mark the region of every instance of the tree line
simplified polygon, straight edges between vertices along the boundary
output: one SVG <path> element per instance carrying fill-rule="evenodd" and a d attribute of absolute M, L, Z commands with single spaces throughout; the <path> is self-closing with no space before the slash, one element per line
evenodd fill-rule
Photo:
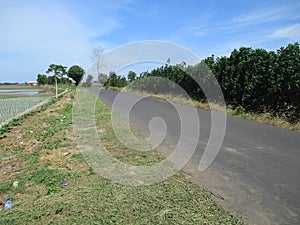
<path fill-rule="evenodd" d="M 296 122 L 300 120 L 300 47 L 298 42 L 282 47 L 276 51 L 268 51 L 264 49 L 253 49 L 249 47 L 242 47 L 238 49 L 234 49 L 229 56 L 216 57 L 213 55 L 192 66 L 185 63 L 174 65 L 167 63 L 163 66 L 150 71 L 143 72 L 138 75 L 132 71 L 128 72 L 127 78 L 118 75 L 112 71 L 108 75 L 100 73 L 100 67 L 98 72 L 97 83 L 107 87 L 109 86 L 121 88 L 129 84 L 129 88 L 160 94 L 170 93 L 178 96 L 178 89 L 173 85 L 175 83 L 185 90 L 188 95 L 192 98 L 199 101 L 206 101 L 206 97 L 201 88 L 190 75 L 198 77 L 202 85 L 207 86 L 212 86 L 210 76 L 212 72 L 221 88 L 225 98 L 226 103 L 234 108 L 239 108 L 247 112 L 253 112 L 258 113 L 265 112 L 269 112 L 276 116 L 283 116 L 287 118 L 292 122 Z M 39 84 L 55 84 L 55 78 L 58 83 L 70 83 L 72 78 L 79 85 L 85 71 L 77 65 L 72 66 L 67 72 L 64 66 L 51 64 L 47 73 L 55 72 L 53 76 L 48 76 L 39 74 L 37 80 Z M 82 84 L 86 86 L 91 86 L 94 78 L 92 75 L 88 75 L 86 81 Z M 99 49 L 95 57 L 100 65 L 103 49 Z M 167 78 L 165 79 L 153 79 L 154 78 Z M 141 78 L 151 78 L 151 79 L 143 79 Z"/>
<path fill-rule="evenodd" d="M 37 81 L 39 85 L 46 85 L 44 84 L 54 85 L 58 83 L 61 84 L 71 84 L 73 79 L 73 82 L 74 80 L 76 86 L 78 86 L 82 79 L 84 75 L 85 71 L 80 66 L 76 65 L 71 66 L 67 71 L 67 66 L 64 66 L 56 64 L 50 64 L 48 69 L 46 72 L 47 74 L 52 73 L 54 74 L 48 76 L 44 74 L 38 74 L 37 77 Z"/>
<path fill-rule="evenodd" d="M 203 85 L 209 85 L 210 80 L 205 66 L 207 65 L 215 76 L 223 92 L 226 103 L 235 108 L 239 107 L 246 111 L 259 113 L 264 112 L 269 112 L 276 116 L 284 116 L 293 122 L 300 120 L 300 47 L 298 42 L 281 48 L 276 51 L 268 51 L 264 49 L 253 49 L 249 47 L 242 47 L 238 49 L 234 49 L 229 56 L 216 57 L 213 55 L 206 58 L 198 64 L 193 66 L 186 65 L 184 62 L 178 65 L 165 65 L 150 72 L 143 72 L 137 77 L 127 79 L 131 81 L 138 79 L 150 77 L 162 77 L 167 79 L 162 81 L 161 79 L 153 80 L 142 79 L 140 82 L 132 82 L 131 88 L 157 93 L 165 93 L 174 91 L 176 95 L 176 89 L 172 88 L 172 81 L 181 86 L 194 100 L 204 101 L 206 98 L 203 92 L 197 83 L 191 78 L 189 74 L 201 76 L 201 81 Z M 111 73 L 106 83 L 107 86 L 116 86 L 121 87 L 127 85 L 123 78 Z"/>

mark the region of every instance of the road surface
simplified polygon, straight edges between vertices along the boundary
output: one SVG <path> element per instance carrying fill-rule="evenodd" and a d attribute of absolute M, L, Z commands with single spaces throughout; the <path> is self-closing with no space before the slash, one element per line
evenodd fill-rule
<path fill-rule="evenodd" d="M 212 164 L 206 171 L 202 172 L 198 171 L 199 162 L 205 147 L 202 143 L 207 143 L 210 132 L 211 121 L 210 112 L 201 109 L 197 110 L 199 117 L 201 126 L 199 143 L 195 152 L 191 159 L 184 168 L 183 171 L 189 178 L 205 187 L 215 195 L 218 203 L 227 210 L 234 212 L 244 217 L 247 223 L 252 224 L 300 224 L 300 133 L 263 124 L 228 116 L 226 134 L 220 152 Z M 170 148 L 175 145 L 180 133 L 180 119 L 173 106 L 166 101 L 152 98 L 144 98 L 133 107 L 130 113 L 130 125 L 144 136 L 149 136 L 149 131 L 148 124 L 152 117 L 162 117 L 166 122 Z M 109 90 L 101 89 L 99 97 L 105 104 L 111 107 L 116 97 L 119 92 Z M 125 99 L 124 104 L 126 104 L 126 99 L 136 98 L 137 95 L 130 93 L 121 93 Z M 91 92 L 98 93 L 100 89 L 90 88 Z M 116 113 L 122 115 L 122 109 Z M 174 143 L 170 144 L 171 139 Z"/>

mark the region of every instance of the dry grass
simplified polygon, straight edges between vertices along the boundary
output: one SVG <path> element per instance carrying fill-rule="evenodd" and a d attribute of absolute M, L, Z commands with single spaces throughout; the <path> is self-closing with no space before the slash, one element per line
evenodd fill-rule
<path fill-rule="evenodd" d="M 190 99 L 187 99 L 179 96 L 175 96 L 168 94 L 155 94 L 144 92 L 133 91 L 133 90 L 122 89 L 121 91 L 128 91 L 145 96 L 155 98 L 163 101 L 167 100 L 176 103 L 195 107 L 206 110 L 210 110 L 211 109 L 220 112 L 225 112 L 229 115 L 240 118 L 254 121 L 271 125 L 282 128 L 291 130 L 300 131 L 300 121 L 296 123 L 290 123 L 287 119 L 280 117 L 275 117 L 268 113 L 267 112 L 263 113 L 256 113 L 242 112 L 229 106 L 226 106 L 226 109 L 223 107 L 216 104 L 212 104 L 210 105 L 206 102 L 201 102 Z"/>

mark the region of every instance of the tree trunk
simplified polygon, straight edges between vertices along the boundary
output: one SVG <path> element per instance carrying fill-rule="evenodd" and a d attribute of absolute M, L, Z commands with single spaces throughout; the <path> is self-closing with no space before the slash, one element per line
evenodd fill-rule
<path fill-rule="evenodd" d="M 55 75 L 54 79 L 55 77 L 55 92 L 56 96 L 55 94 L 56 98 L 58 98 L 58 94 L 57 83 L 57 77 Z"/>

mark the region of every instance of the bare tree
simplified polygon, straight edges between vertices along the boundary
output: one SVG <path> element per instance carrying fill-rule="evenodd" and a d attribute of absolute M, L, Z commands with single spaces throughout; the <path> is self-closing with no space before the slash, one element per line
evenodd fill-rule
<path fill-rule="evenodd" d="M 103 49 L 100 45 L 99 47 L 95 47 L 93 50 L 93 61 L 95 61 L 96 65 L 97 73 L 98 77 L 101 73 L 100 70 L 102 65 L 103 57 L 104 47 Z"/>
<path fill-rule="evenodd" d="M 168 58 L 166 62 L 166 65 L 170 65 L 171 63 L 170 58 Z"/>

